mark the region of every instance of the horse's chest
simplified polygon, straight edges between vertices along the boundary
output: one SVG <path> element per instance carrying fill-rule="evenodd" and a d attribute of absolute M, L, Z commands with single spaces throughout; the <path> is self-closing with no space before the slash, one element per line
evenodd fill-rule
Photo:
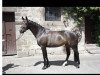
<path fill-rule="evenodd" d="M 37 42 L 39 46 L 44 45 L 46 45 L 47 41 L 47 36 L 45 35 L 40 36 L 37 40 Z"/>

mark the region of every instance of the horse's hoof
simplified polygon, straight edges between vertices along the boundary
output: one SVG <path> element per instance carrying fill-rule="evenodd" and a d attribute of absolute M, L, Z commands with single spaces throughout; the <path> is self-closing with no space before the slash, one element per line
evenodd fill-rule
<path fill-rule="evenodd" d="M 77 64 L 76 68 L 80 68 L 79 64 L 78 66 Z"/>
<path fill-rule="evenodd" d="M 43 70 L 48 68 L 49 66 L 50 68 L 50 63 L 49 65 L 43 66 L 42 70 L 43 68 Z"/>
<path fill-rule="evenodd" d="M 47 67 L 50 67 L 50 64 L 48 64 Z"/>
<path fill-rule="evenodd" d="M 62 66 L 65 67 L 68 63 L 69 62 L 65 61 Z"/>
<path fill-rule="evenodd" d="M 42 70 L 45 70 L 47 67 L 48 66 L 44 66 L 43 65 Z"/>

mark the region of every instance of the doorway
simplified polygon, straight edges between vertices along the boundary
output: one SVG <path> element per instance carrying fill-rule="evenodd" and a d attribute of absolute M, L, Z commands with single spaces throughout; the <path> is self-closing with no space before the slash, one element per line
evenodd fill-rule
<path fill-rule="evenodd" d="M 2 21 L 3 19 L 2 24 L 2 49 L 3 55 L 10 55 L 17 54 L 16 47 L 16 40 L 15 27 L 15 13 L 13 12 L 3 12 L 2 19 L 3 17 Z"/>
<path fill-rule="evenodd" d="M 95 33 L 96 29 L 95 31 L 95 25 L 93 17 L 91 19 L 91 16 L 85 16 L 85 43 L 90 44 L 94 44 L 95 42 L 95 36 L 94 38 Z"/>

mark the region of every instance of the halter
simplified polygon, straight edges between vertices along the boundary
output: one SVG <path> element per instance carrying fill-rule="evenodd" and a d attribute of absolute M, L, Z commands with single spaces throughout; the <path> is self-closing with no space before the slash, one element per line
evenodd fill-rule
<path fill-rule="evenodd" d="M 20 34 L 20 36 L 15 40 L 17 41 L 22 37 L 24 33 Z"/>

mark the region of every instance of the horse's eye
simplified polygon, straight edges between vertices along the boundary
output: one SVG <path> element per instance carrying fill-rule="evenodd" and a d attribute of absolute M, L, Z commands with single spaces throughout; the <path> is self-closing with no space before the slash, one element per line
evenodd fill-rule
<path fill-rule="evenodd" d="M 25 27 L 22 28 L 25 29 Z"/>

